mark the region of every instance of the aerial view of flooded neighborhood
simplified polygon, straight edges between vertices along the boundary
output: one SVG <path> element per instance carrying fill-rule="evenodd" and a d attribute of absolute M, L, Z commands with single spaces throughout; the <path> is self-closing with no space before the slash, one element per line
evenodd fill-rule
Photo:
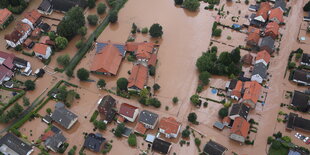
<path fill-rule="evenodd" d="M 310 0 L 0 0 L 0 155 L 158 155 L 166 154 L 171 155 L 310 155 Z"/>

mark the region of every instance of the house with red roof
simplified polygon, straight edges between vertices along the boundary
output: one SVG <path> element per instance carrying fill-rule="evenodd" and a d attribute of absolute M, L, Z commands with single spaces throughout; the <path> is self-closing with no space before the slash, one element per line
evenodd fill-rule
<path fill-rule="evenodd" d="M 36 56 L 40 59 L 48 59 L 51 55 L 52 51 L 50 46 L 44 44 L 38 43 L 36 43 L 33 48 L 33 50 Z"/>
<path fill-rule="evenodd" d="M 15 57 L 15 55 L 13 54 L 0 51 L 0 65 L 2 65 L 10 70 L 12 70 L 13 72 L 14 68 L 13 60 Z"/>
<path fill-rule="evenodd" d="M 143 62 L 148 62 L 146 63 L 150 66 L 155 66 L 157 61 L 157 49 L 158 45 L 153 44 L 155 43 L 149 42 L 143 42 L 139 43 L 133 42 L 127 42 L 125 46 L 125 50 L 128 52 L 133 52 L 135 55 L 138 61 Z"/>
<path fill-rule="evenodd" d="M 140 91 L 145 88 L 146 84 L 147 84 L 148 74 L 148 68 L 144 66 L 141 64 L 136 64 L 138 65 L 134 65 L 129 78 L 128 79 L 128 90 Z"/>
<path fill-rule="evenodd" d="M 266 50 L 261 50 L 263 51 L 258 52 L 256 57 L 255 60 L 255 64 L 261 63 L 262 62 L 265 66 L 269 66 L 268 65 L 270 61 L 271 56 L 270 55 Z"/>
<path fill-rule="evenodd" d="M 269 36 L 273 38 L 274 39 L 276 39 L 278 37 L 279 33 L 279 29 L 280 27 L 277 22 L 271 22 L 267 24 L 265 31 L 265 36 Z"/>
<path fill-rule="evenodd" d="M 180 131 L 181 127 L 181 123 L 177 121 L 176 120 L 175 118 L 171 117 L 164 117 L 160 120 L 159 125 L 159 132 L 164 134 L 166 138 L 177 138 L 178 135 Z"/>
<path fill-rule="evenodd" d="M 262 2 L 261 4 L 260 2 L 260 7 L 256 14 L 256 17 L 253 19 L 264 23 L 267 21 L 268 17 L 268 12 L 269 12 L 271 8 L 271 4 L 270 6 L 269 2 Z"/>
<path fill-rule="evenodd" d="M 284 23 L 284 20 L 283 15 L 284 11 L 279 7 L 277 8 L 272 9 L 269 13 L 269 21 L 272 21 L 278 23 L 276 24 Z"/>
<path fill-rule="evenodd" d="M 42 19 L 41 17 L 43 16 L 38 12 L 38 11 L 34 9 L 34 10 L 24 13 L 24 19 L 22 19 L 22 23 L 23 22 L 31 26 L 32 30 L 34 30 L 34 29 L 37 25 L 41 23 Z"/>
<path fill-rule="evenodd" d="M 137 117 L 139 113 L 139 111 L 138 107 L 136 107 L 132 105 L 126 103 L 122 103 L 119 110 L 119 115 L 120 115 L 127 120 L 131 122 L 134 122 Z"/>
<path fill-rule="evenodd" d="M 261 90 L 262 86 L 256 81 L 246 81 L 248 82 L 244 82 L 243 91 L 243 96 L 241 100 L 241 104 L 242 103 L 252 108 L 255 108 L 256 106 L 256 104 L 260 95 Z"/>
<path fill-rule="evenodd" d="M 234 122 L 230 131 L 231 132 L 230 137 L 233 140 L 243 143 L 245 142 L 246 138 L 248 135 L 248 131 L 250 130 L 250 126 L 249 122 L 248 122 L 242 117 L 238 117 L 236 118 L 235 118 Z"/>
<path fill-rule="evenodd" d="M 243 83 L 242 81 L 238 80 L 235 87 L 230 93 L 230 97 L 233 99 L 237 100 L 237 101 L 241 99 L 242 95 Z"/>
<path fill-rule="evenodd" d="M 2 30 L 6 28 L 14 19 L 14 18 L 11 11 L 10 11 L 6 8 L 2 9 L 0 9 L 0 29 Z"/>
<path fill-rule="evenodd" d="M 257 28 L 250 26 L 248 29 L 247 45 L 253 47 L 258 47 L 258 45 L 260 37 L 260 30 Z"/>
<path fill-rule="evenodd" d="M 0 65 L 0 84 L 1 84 L 6 81 L 9 81 L 14 75 L 14 73 L 9 69 L 3 65 Z"/>

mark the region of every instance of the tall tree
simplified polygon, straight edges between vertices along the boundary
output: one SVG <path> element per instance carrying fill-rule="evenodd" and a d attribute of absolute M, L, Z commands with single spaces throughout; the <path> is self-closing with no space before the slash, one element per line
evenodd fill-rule
<path fill-rule="evenodd" d="M 154 24 L 150 27 L 150 28 L 149 32 L 152 37 L 161 37 L 163 34 L 162 26 L 160 24 L 156 23 Z"/>
<path fill-rule="evenodd" d="M 236 49 L 232 50 L 231 54 L 231 58 L 234 63 L 239 63 L 239 62 L 241 58 L 240 53 L 240 49 L 238 48 L 234 48 Z"/>

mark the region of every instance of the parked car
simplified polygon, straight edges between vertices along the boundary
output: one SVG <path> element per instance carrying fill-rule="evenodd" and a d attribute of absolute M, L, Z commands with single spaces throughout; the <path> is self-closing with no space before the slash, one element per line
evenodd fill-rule
<path fill-rule="evenodd" d="M 304 140 L 306 137 L 304 135 L 300 135 L 302 136 L 298 139 Z"/>
<path fill-rule="evenodd" d="M 303 141 L 306 143 L 309 139 L 309 137 L 306 137 Z"/>
<path fill-rule="evenodd" d="M 296 138 L 300 139 L 301 136 L 302 135 L 297 132 L 295 135 Z"/>
<path fill-rule="evenodd" d="M 309 138 L 306 142 L 306 144 L 310 144 L 310 140 Z"/>

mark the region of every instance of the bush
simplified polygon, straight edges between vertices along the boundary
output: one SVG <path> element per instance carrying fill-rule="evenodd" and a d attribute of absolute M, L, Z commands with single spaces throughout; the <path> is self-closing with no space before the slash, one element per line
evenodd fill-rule
<path fill-rule="evenodd" d="M 96 15 L 88 15 L 87 18 L 89 24 L 92 25 L 97 25 L 98 20 L 98 16 Z"/>
<path fill-rule="evenodd" d="M 97 110 L 95 110 L 91 117 L 90 122 L 91 122 L 95 121 L 98 115 L 99 115 L 99 111 Z"/>
<path fill-rule="evenodd" d="M 133 147 L 135 147 L 137 144 L 136 135 L 134 134 L 130 134 L 130 136 L 128 138 L 128 144 Z"/>
<path fill-rule="evenodd" d="M 184 8 L 188 9 L 190 11 L 195 11 L 199 8 L 200 4 L 199 0 L 185 0 L 183 3 Z"/>
<path fill-rule="evenodd" d="M 228 108 L 223 107 L 223 108 L 220 109 L 218 113 L 219 115 L 222 119 L 227 116 L 228 116 Z"/>
<path fill-rule="evenodd" d="M 103 121 L 99 121 L 95 120 L 93 122 L 94 126 L 100 130 L 106 130 L 106 125 Z"/>
<path fill-rule="evenodd" d="M 267 140 L 267 144 L 271 144 L 274 140 L 272 136 L 269 136 Z"/>
<path fill-rule="evenodd" d="M 194 140 L 197 147 L 199 147 L 201 143 L 201 140 L 199 138 L 195 138 L 195 140 Z"/>
<path fill-rule="evenodd" d="M 182 5 L 183 4 L 183 0 L 174 0 L 176 6 L 177 5 Z"/>
<path fill-rule="evenodd" d="M 154 38 L 158 37 L 161 37 L 163 34 L 162 26 L 160 24 L 156 23 L 154 24 L 150 27 L 150 28 L 149 32 L 151 36 L 152 37 L 156 37 Z"/>
<path fill-rule="evenodd" d="M 294 69 L 296 67 L 296 63 L 294 62 L 290 62 L 288 65 L 288 69 Z"/>
<path fill-rule="evenodd" d="M 78 49 L 82 48 L 85 44 L 84 44 L 83 40 L 80 40 L 76 42 L 75 47 Z"/>
<path fill-rule="evenodd" d="M 88 7 L 90 8 L 94 8 L 96 5 L 95 1 L 96 2 L 95 0 L 88 0 Z"/>
<path fill-rule="evenodd" d="M 150 76 L 155 76 L 156 70 L 157 69 L 153 66 L 150 66 L 149 68 L 149 72 Z"/>
<path fill-rule="evenodd" d="M 154 91 L 158 91 L 160 89 L 160 85 L 156 83 L 153 85 L 153 89 Z"/>
<path fill-rule="evenodd" d="M 87 80 L 89 77 L 89 70 L 88 72 L 85 68 L 81 68 L 77 71 L 77 75 L 80 80 L 83 81 Z"/>
<path fill-rule="evenodd" d="M 303 8 L 303 11 L 307 12 L 310 11 L 310 1 L 308 1 Z"/>
<path fill-rule="evenodd" d="M 48 114 L 51 114 L 52 111 L 51 108 L 47 108 L 46 111 Z"/>
<path fill-rule="evenodd" d="M 57 58 L 57 63 L 60 65 L 65 67 L 66 66 L 70 63 L 70 56 L 67 54 L 63 55 L 62 55 Z"/>
<path fill-rule="evenodd" d="M 172 102 L 176 104 L 179 100 L 177 97 L 173 97 Z"/>
<path fill-rule="evenodd" d="M 280 149 L 282 146 L 281 142 L 280 142 L 276 140 L 272 142 L 271 148 L 272 148 L 276 150 Z"/>
<path fill-rule="evenodd" d="M 30 102 L 28 98 L 27 97 L 23 97 L 23 100 L 24 106 L 29 106 L 30 104 Z"/>
<path fill-rule="evenodd" d="M 97 7 L 97 13 L 100 14 L 104 14 L 106 10 L 107 7 L 106 6 L 104 3 L 99 3 Z"/>
<path fill-rule="evenodd" d="M 117 137 L 121 137 L 123 132 L 124 132 L 125 128 L 125 127 L 124 123 L 122 123 L 118 124 L 118 125 L 115 131 L 114 130 L 114 135 Z"/>
<path fill-rule="evenodd" d="M 188 121 L 192 123 L 196 123 L 197 117 L 196 113 L 192 112 L 193 113 L 189 113 L 188 117 Z"/>
<path fill-rule="evenodd" d="M 213 36 L 217 37 L 221 36 L 222 30 L 220 29 L 215 29 L 212 33 Z"/>
<path fill-rule="evenodd" d="M 117 11 L 113 10 L 110 12 L 109 20 L 112 24 L 113 23 L 117 22 L 118 18 Z"/>
<path fill-rule="evenodd" d="M 102 88 L 106 86 L 106 83 L 104 79 L 100 79 L 97 83 L 97 86 L 100 88 Z"/>
<path fill-rule="evenodd" d="M 199 106 L 201 103 L 201 102 L 198 95 L 196 94 L 195 94 L 191 96 L 190 99 L 191 103 L 195 105 L 195 106 Z"/>
<path fill-rule="evenodd" d="M 82 36 L 85 36 L 87 33 L 87 28 L 84 26 L 82 26 L 82 27 L 78 29 L 78 34 Z"/>
<path fill-rule="evenodd" d="M 128 81 L 126 78 L 119 78 L 117 81 L 117 88 L 124 91 L 127 91 Z"/>
<path fill-rule="evenodd" d="M 205 107 L 209 106 L 208 105 L 208 102 L 204 102 L 203 105 Z"/>
<path fill-rule="evenodd" d="M 182 131 L 182 138 L 188 138 L 190 136 L 190 132 L 188 128 L 186 128 L 186 129 Z"/>
<path fill-rule="evenodd" d="M 149 105 L 151 105 L 157 108 L 159 108 L 161 106 L 161 102 L 156 98 L 149 98 L 151 99 L 147 99 L 149 100 L 147 101 Z"/>
<path fill-rule="evenodd" d="M 61 50 L 65 49 L 66 48 L 68 44 L 68 40 L 64 37 L 58 36 L 55 40 L 56 47 L 60 49 Z"/>
<path fill-rule="evenodd" d="M 27 80 L 27 82 L 26 80 L 24 84 L 26 88 L 26 90 L 30 90 L 30 91 L 35 89 L 35 85 L 36 87 L 35 82 L 31 81 L 32 80 Z"/>
<path fill-rule="evenodd" d="M 73 75 L 73 70 L 72 69 L 68 69 L 66 72 L 66 74 L 68 77 L 72 77 Z"/>
<path fill-rule="evenodd" d="M 146 27 L 142 28 L 142 32 L 141 30 L 142 34 L 147 34 L 148 33 L 148 29 L 149 28 Z"/>
<path fill-rule="evenodd" d="M 198 93 L 202 92 L 203 88 L 203 86 L 202 85 L 198 85 L 196 91 Z"/>

